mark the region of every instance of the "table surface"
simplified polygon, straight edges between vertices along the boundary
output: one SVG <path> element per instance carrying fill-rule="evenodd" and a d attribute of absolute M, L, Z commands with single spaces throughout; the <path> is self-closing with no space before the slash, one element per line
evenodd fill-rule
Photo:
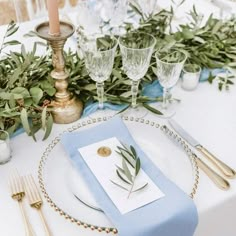
<path fill-rule="evenodd" d="M 236 169 L 235 145 L 236 135 L 236 86 L 232 86 L 231 90 L 219 92 L 216 84 L 210 85 L 206 82 L 200 84 L 196 90 L 190 92 L 181 90 L 179 83 L 173 91 L 175 97 L 182 98 L 176 115 L 175 120 L 182 124 L 190 133 L 223 161 Z M 13 157 L 11 161 L 4 165 L 0 166 L 0 235 L 13 236 L 24 236 L 24 231 L 23 226 L 19 210 L 16 202 L 11 199 L 7 182 L 10 171 L 15 168 L 23 175 L 31 173 L 36 178 L 40 158 L 46 147 L 55 136 L 68 127 L 72 126 L 72 124 L 64 125 L 55 125 L 49 138 L 45 141 L 40 141 L 42 137 L 42 133 L 37 134 L 39 141 L 35 142 L 24 133 L 12 139 L 11 144 L 13 152 Z M 221 236 L 223 235 L 232 236 L 236 235 L 235 223 L 236 213 L 234 209 L 236 205 L 236 180 L 230 180 L 231 187 L 229 191 L 222 191 L 215 187 L 204 173 L 200 172 L 200 182 L 194 201 L 197 207 L 199 214 L 199 224 L 196 231 L 195 236 L 210 236 L 208 235 Z M 57 213 L 45 202 L 43 209 L 44 213 L 52 231 L 53 235 L 59 236 L 70 235 L 70 236 L 81 235 L 85 236 L 98 235 L 98 233 L 93 233 L 89 230 L 78 226 L 66 220 Z M 36 211 L 31 209 L 25 201 L 27 213 L 37 235 L 44 235 L 43 229 L 38 215 Z M 24 29 L 33 29 L 35 22 L 26 23 Z M 71 46 L 75 51 L 76 46 L 71 38 L 67 46 Z M 23 39 L 29 48 L 32 43 L 32 39 Z M 2 37 L 5 27 L 0 27 L 0 38 Z M 153 115 L 149 113 L 148 118 L 153 119 L 158 119 Z M 99 233 L 99 235 L 105 235 L 105 233 Z"/>

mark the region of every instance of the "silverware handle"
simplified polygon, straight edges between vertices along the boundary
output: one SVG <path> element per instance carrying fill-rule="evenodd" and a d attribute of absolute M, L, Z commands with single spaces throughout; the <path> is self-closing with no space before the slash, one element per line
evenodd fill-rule
<path fill-rule="evenodd" d="M 211 153 L 205 148 L 202 146 L 197 146 L 197 149 L 206 157 L 218 168 L 225 177 L 230 178 L 235 178 L 236 176 L 236 172 L 230 167 L 220 160 L 215 156 Z"/>
<path fill-rule="evenodd" d="M 52 232 L 51 234 L 48 224 L 47 225 L 46 220 L 42 211 L 42 208 L 38 209 L 38 210 L 41 220 L 42 221 L 45 233 L 46 236 L 52 236 Z"/>
<path fill-rule="evenodd" d="M 229 182 L 219 175 L 204 162 L 199 158 L 195 156 L 196 160 L 198 165 L 212 181 L 216 186 L 223 190 L 227 190 L 231 187 L 230 186 Z"/>
<path fill-rule="evenodd" d="M 18 201 L 20 210 L 22 215 L 24 225 L 25 229 L 25 235 L 28 236 L 34 236 L 34 233 L 32 228 L 26 215 L 26 214 L 25 210 L 23 206 L 23 202 L 22 201 Z"/>

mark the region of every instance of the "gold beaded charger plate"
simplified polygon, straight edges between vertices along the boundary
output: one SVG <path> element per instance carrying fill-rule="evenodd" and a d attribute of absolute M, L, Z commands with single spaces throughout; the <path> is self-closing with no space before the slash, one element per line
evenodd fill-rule
<path fill-rule="evenodd" d="M 41 158 L 38 171 L 40 188 L 47 201 L 53 209 L 66 219 L 78 225 L 94 231 L 93 235 L 99 232 L 110 233 L 110 232 L 117 233 L 117 231 L 104 213 L 96 209 L 99 207 L 90 191 L 90 186 L 86 185 L 79 171 L 75 171 L 70 160 L 64 150 L 60 141 L 62 133 L 52 140 L 44 152 Z M 123 117 L 124 122 L 135 140 L 147 155 L 158 167 L 164 174 L 192 198 L 193 198 L 196 192 L 199 178 L 198 167 L 194 156 L 191 150 L 184 140 L 183 140 L 166 126 L 159 123 L 159 120 L 137 119 L 133 117 Z M 109 119 L 107 116 L 102 118 L 87 119 L 82 120 L 64 132 L 77 132 L 97 125 Z"/>

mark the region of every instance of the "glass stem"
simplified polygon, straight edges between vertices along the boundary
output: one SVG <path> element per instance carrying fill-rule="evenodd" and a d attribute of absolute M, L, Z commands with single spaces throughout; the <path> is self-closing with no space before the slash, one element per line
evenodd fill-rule
<path fill-rule="evenodd" d="M 132 101 L 131 105 L 133 109 L 134 108 L 137 106 L 137 97 L 138 91 L 139 81 L 136 81 L 132 80 L 131 91 L 132 97 Z"/>
<path fill-rule="evenodd" d="M 99 101 L 98 107 L 99 109 L 103 109 L 104 107 L 103 101 L 104 93 L 104 83 L 102 82 L 97 82 L 96 84 L 98 99 L 98 103 Z"/>
<path fill-rule="evenodd" d="M 163 109 L 167 109 L 168 103 L 168 98 L 169 90 L 167 88 L 163 88 L 163 98 L 162 107 Z"/>

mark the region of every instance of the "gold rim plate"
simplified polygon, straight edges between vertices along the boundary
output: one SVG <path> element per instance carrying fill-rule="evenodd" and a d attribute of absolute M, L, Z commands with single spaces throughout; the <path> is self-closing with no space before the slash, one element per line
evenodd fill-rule
<path fill-rule="evenodd" d="M 124 122 L 136 141 L 144 151 L 161 170 L 169 178 L 175 183 L 193 199 L 198 186 L 199 178 L 198 166 L 191 150 L 184 140 L 183 140 L 166 126 L 162 125 L 155 121 L 151 121 L 146 119 L 140 119 L 132 117 L 123 117 Z M 58 134 L 48 146 L 42 156 L 39 165 L 38 173 L 40 188 L 45 198 L 52 208 L 65 218 L 78 225 L 98 232 L 117 233 L 117 231 L 103 213 L 94 210 L 86 206 L 78 201 L 73 194 L 69 185 L 67 175 L 72 165 L 63 148 L 60 142 L 62 134 Z M 109 117 L 90 119 L 84 119 L 62 133 L 77 131 L 95 126 L 109 119 Z M 84 187 L 82 177 L 78 181 L 77 189 L 79 189 L 80 197 L 84 198 L 89 201 L 92 197 L 89 191 L 89 187 Z"/>

